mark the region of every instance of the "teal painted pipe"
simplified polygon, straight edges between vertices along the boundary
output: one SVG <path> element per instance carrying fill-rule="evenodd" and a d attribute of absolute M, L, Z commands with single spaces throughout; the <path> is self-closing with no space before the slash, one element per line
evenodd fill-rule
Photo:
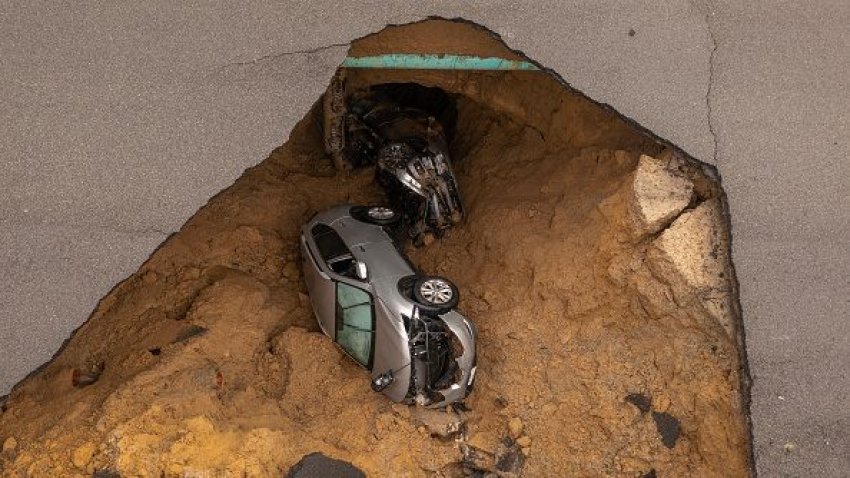
<path fill-rule="evenodd" d="M 446 70 L 522 70 L 531 71 L 540 69 L 535 65 L 526 61 L 518 61 L 492 57 L 483 57 L 447 54 L 443 55 L 427 54 L 401 54 L 396 53 L 375 56 L 357 57 L 346 57 L 341 66 L 349 68 L 398 69 L 423 69 Z"/>

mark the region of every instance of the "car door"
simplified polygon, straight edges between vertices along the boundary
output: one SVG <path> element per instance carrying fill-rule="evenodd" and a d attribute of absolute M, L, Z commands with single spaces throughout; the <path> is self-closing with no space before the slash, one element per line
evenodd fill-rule
<path fill-rule="evenodd" d="M 350 356 L 366 368 L 371 369 L 374 357 L 375 343 L 375 318 L 374 301 L 372 295 L 363 288 L 344 282 L 336 282 L 336 322 L 335 327 L 336 333 L 334 339 L 341 348 Z"/>
<path fill-rule="evenodd" d="M 325 334 L 332 338 L 335 337 L 336 311 L 335 301 L 336 293 L 335 284 L 340 278 L 340 272 L 345 272 L 342 268 L 346 257 L 352 257 L 350 252 L 338 234 L 328 225 L 321 223 L 316 223 L 305 235 L 309 234 L 309 240 L 305 238 L 302 244 L 305 250 L 302 254 L 305 262 L 304 272 L 310 293 L 310 300 L 317 317 L 320 326 Z"/>
<path fill-rule="evenodd" d="M 334 337 L 334 320 L 335 308 L 334 303 L 335 291 L 333 282 L 323 268 L 322 260 L 315 255 L 307 239 L 303 235 L 301 243 L 304 277 L 308 287 L 310 301 L 318 323 L 323 332 L 330 337 Z"/>

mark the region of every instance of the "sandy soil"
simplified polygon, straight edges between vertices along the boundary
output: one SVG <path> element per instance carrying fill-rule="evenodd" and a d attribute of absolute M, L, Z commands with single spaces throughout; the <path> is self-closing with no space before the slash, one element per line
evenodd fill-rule
<path fill-rule="evenodd" d="M 383 200 L 369 169 L 338 174 L 322 151 L 316 108 L 299 124 L 286 144 L 214 198 L 157 250 L 138 272 L 114 288 L 53 360 L 13 389 L 0 414 L 0 468 L 3 476 L 88 476 L 109 471 L 125 476 L 279 476 L 312 451 L 351 462 L 371 476 L 461 476 L 470 472 L 534 476 L 748 476 L 749 450 L 734 277 L 729 258 L 724 196 L 710 173 L 542 73 L 458 74 L 427 72 L 384 72 L 353 75 L 355 85 L 404 80 L 439 86 L 458 96 L 458 139 L 451 145 L 468 216 L 462 226 L 428 248 L 409 250 L 412 260 L 427 272 L 449 276 L 461 289 L 461 309 L 480 330 L 478 379 L 465 411 L 431 411 L 394 404 L 369 389 L 368 375 L 318 332 L 305 294 L 297 248 L 298 227 L 314 212 L 340 202 L 369 203 Z M 643 174 L 665 174 L 691 186 L 684 202 L 651 227 L 640 221 Z M 502 54 L 505 46 L 467 25 L 438 22 L 443 38 L 464 37 L 465 53 Z M 352 51 L 364 54 L 417 36 L 392 29 L 356 44 Z M 459 434 L 446 432 L 449 423 L 462 423 Z M 646 169 L 658 157 L 661 170 Z"/>

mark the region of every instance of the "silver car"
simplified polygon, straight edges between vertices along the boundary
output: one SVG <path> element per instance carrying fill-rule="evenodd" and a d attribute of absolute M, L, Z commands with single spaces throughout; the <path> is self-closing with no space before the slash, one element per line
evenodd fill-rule
<path fill-rule="evenodd" d="M 400 251 L 388 232 L 398 223 L 400 215 L 391 208 L 341 205 L 315 215 L 302 229 L 301 242 L 304 275 L 313 309 L 320 327 L 344 352 L 371 372 L 373 390 L 382 392 L 394 401 L 438 407 L 463 400 L 472 389 L 476 367 L 476 332 L 473 324 L 454 309 L 458 303 L 458 289 L 446 278 L 420 275 Z"/>

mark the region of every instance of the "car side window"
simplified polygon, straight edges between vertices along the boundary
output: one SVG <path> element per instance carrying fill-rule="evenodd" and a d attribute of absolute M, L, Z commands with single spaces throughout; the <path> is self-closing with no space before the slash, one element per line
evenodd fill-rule
<path fill-rule="evenodd" d="M 363 290 L 338 281 L 337 285 L 336 302 L 337 315 L 336 340 L 345 351 L 364 366 L 370 367 L 374 342 L 374 332 L 375 328 L 374 321 L 373 302 L 369 293 Z"/>
<path fill-rule="evenodd" d="M 311 232 L 320 254 L 322 258 L 330 269 L 334 272 L 341 275 L 352 278 L 356 278 L 355 263 L 353 256 L 337 232 L 327 225 L 319 223 L 312 228 Z"/>

